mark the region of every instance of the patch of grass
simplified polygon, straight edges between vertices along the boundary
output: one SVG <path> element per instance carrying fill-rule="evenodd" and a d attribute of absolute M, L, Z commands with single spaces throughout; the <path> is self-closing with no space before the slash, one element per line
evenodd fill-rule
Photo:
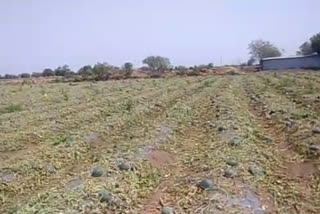
<path fill-rule="evenodd" d="M 22 105 L 18 104 L 12 104 L 10 105 L 5 107 L 1 109 L 0 110 L 0 114 L 5 114 L 10 113 L 19 112 L 23 111 Z"/>

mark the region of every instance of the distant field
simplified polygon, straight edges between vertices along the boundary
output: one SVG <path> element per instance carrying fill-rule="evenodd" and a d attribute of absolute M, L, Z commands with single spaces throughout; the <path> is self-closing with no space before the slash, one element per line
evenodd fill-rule
<path fill-rule="evenodd" d="M 176 78 L 110 81 L 102 82 L 18 84 L 14 85 L 0 85 L 0 213 L 160 213 L 163 206 L 171 207 L 178 213 L 320 213 L 320 177 L 319 173 L 320 141 L 320 72 L 262 72 L 243 75 L 228 75 Z"/>

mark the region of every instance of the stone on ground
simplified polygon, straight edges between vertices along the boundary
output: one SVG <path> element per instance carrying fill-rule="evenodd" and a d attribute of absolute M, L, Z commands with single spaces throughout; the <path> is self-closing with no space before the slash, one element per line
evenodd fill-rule
<path fill-rule="evenodd" d="M 224 172 L 224 177 L 229 178 L 234 178 L 236 176 L 236 172 L 234 170 L 230 169 L 225 169 Z"/>
<path fill-rule="evenodd" d="M 173 209 L 170 207 L 162 207 L 161 212 L 161 214 L 174 214 Z"/>

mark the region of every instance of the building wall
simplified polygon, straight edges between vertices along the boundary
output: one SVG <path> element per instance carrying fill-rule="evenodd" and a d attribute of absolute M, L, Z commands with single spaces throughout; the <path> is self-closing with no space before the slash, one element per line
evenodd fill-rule
<path fill-rule="evenodd" d="M 314 56 L 299 57 L 293 58 L 282 58 L 268 59 L 262 60 L 261 65 L 263 70 L 271 70 L 290 69 L 294 69 L 313 68 L 319 68 L 320 70 L 320 55 L 316 55 Z"/>

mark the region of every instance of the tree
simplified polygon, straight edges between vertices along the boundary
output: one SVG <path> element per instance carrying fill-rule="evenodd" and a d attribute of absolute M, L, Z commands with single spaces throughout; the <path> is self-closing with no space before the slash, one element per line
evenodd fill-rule
<path fill-rule="evenodd" d="M 312 50 L 311 43 L 309 42 L 305 42 L 299 47 L 299 51 L 297 51 L 297 55 L 308 55 L 313 53 L 314 51 Z"/>
<path fill-rule="evenodd" d="M 264 58 L 271 57 L 276 57 L 281 56 L 281 54 L 280 50 L 268 41 L 259 40 L 255 40 L 250 43 L 248 48 L 250 52 L 248 53 L 252 56 L 250 57 L 254 59 L 257 61 L 259 61 Z"/>
<path fill-rule="evenodd" d="M 247 64 L 248 66 L 252 66 L 254 64 L 255 60 L 255 59 L 251 57 L 248 61 Z"/>
<path fill-rule="evenodd" d="M 68 76 L 72 74 L 73 73 L 69 67 L 68 65 L 64 65 L 64 66 L 56 68 L 54 72 L 56 76 Z"/>
<path fill-rule="evenodd" d="M 92 76 L 94 74 L 92 66 L 88 65 L 85 66 L 82 67 L 82 69 L 81 67 L 77 73 L 82 76 Z"/>
<path fill-rule="evenodd" d="M 44 71 L 42 72 L 42 76 L 44 77 L 55 76 L 55 72 L 51 69 L 49 68 L 48 68 L 44 69 Z"/>
<path fill-rule="evenodd" d="M 208 69 L 213 69 L 214 68 L 214 64 L 213 63 L 209 63 L 207 66 Z"/>
<path fill-rule="evenodd" d="M 5 74 L 3 78 L 6 79 L 16 79 L 19 77 L 17 75 L 9 74 Z"/>
<path fill-rule="evenodd" d="M 314 53 L 315 52 L 319 54 L 320 54 L 320 33 L 319 33 L 315 35 L 310 39 L 311 43 L 311 47 Z"/>
<path fill-rule="evenodd" d="M 23 73 L 19 75 L 21 79 L 22 78 L 29 78 L 32 76 L 28 73 Z"/>
<path fill-rule="evenodd" d="M 95 78 L 97 81 L 100 80 L 107 80 L 109 79 L 111 74 L 110 75 L 110 70 L 111 66 L 107 63 L 97 63 L 93 68 L 93 72 L 95 76 Z"/>
<path fill-rule="evenodd" d="M 170 64 L 170 60 L 167 58 L 159 56 L 150 56 L 146 58 L 142 61 L 144 63 L 142 64 L 147 64 L 149 68 L 152 72 L 155 72 L 159 74 L 163 74 L 165 70 L 167 70 L 169 68 Z"/>
<path fill-rule="evenodd" d="M 31 76 L 37 78 L 42 76 L 42 73 L 38 72 L 33 72 Z"/>
<path fill-rule="evenodd" d="M 123 66 L 123 67 L 125 78 L 129 78 L 132 74 L 133 70 L 133 64 L 129 62 L 126 62 Z"/>

